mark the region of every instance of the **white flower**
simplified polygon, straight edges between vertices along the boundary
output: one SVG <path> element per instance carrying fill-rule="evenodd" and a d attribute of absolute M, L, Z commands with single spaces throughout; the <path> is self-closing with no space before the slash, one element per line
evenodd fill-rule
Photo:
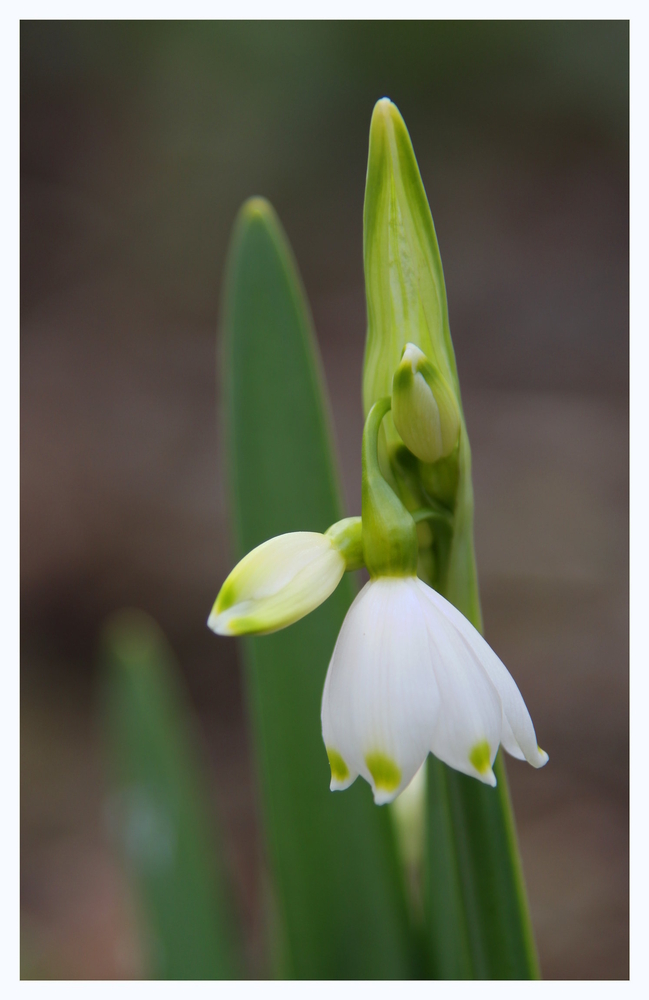
<path fill-rule="evenodd" d="M 365 585 L 347 613 L 329 665 L 322 700 L 322 729 L 332 771 L 331 790 L 346 789 L 359 774 L 371 784 L 377 805 L 391 801 L 410 783 L 429 751 L 450 766 L 493 786 L 496 782 L 492 767 L 500 742 L 509 753 L 538 767 L 548 762 L 547 754 L 538 747 L 533 725 L 521 695 L 511 675 L 480 634 L 458 610 L 434 590 L 415 577 L 377 577 Z"/>
<path fill-rule="evenodd" d="M 345 557 L 331 535 L 312 532 L 293 532 L 274 537 L 255 548 L 237 564 L 223 584 L 208 620 L 208 626 L 215 632 L 222 635 L 267 634 L 285 627 L 300 619 L 320 605 L 336 588 L 344 573 L 347 565 Z"/>

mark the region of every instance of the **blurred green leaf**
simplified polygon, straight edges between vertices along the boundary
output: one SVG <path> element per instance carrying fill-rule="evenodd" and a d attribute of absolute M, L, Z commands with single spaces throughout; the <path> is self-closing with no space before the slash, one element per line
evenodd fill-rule
<path fill-rule="evenodd" d="M 154 978 L 176 980 L 231 979 L 240 968 L 234 950 L 231 912 L 224 891 L 216 855 L 218 847 L 195 735 L 195 724 L 166 639 L 154 621 L 142 612 L 125 611 L 111 619 L 103 633 L 103 713 L 113 790 L 108 817 L 135 885 L 146 921 L 144 942 Z"/>
<path fill-rule="evenodd" d="M 420 530 L 419 575 L 455 605 L 481 631 L 482 625 L 473 539 L 473 495 L 469 439 L 462 411 L 460 388 L 450 329 L 443 269 L 433 221 L 408 131 L 396 106 L 384 98 L 375 106 L 371 127 L 364 215 L 364 253 L 368 324 L 363 380 L 365 414 L 377 399 L 391 392 L 392 377 L 407 341 L 417 345 L 454 388 L 461 415 L 460 445 L 455 455 L 431 464 L 419 461 L 405 448 L 390 417 L 384 421 L 386 471 L 408 508 L 445 506 L 452 515 L 451 528 L 441 523 Z M 493 766 L 499 784 L 495 790 L 449 768 L 432 757 L 429 763 L 425 892 L 429 951 L 434 976 L 443 979 L 467 978 L 520 979 L 539 977 L 502 752 Z"/>
<path fill-rule="evenodd" d="M 329 792 L 329 766 L 321 735 L 320 706 L 327 665 L 342 621 L 353 596 L 353 581 L 346 575 L 336 592 L 315 612 L 284 631 L 243 642 L 268 844 L 284 944 L 280 974 L 289 977 L 321 979 L 354 978 L 407 978 L 418 974 L 389 813 L 374 806 L 368 784 L 360 781 L 343 794 Z M 292 255 L 275 214 L 267 202 L 256 198 L 245 204 L 236 223 L 226 281 L 223 372 L 226 407 L 226 437 L 231 505 L 238 558 L 273 535 L 292 530 L 322 531 L 343 516 L 324 386 L 311 321 Z"/>

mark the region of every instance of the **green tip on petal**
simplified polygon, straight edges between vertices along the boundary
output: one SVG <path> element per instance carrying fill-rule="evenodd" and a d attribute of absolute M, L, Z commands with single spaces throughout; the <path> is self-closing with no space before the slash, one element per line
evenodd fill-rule
<path fill-rule="evenodd" d="M 385 754 L 380 752 L 373 752 L 366 756 L 365 761 L 374 783 L 375 789 L 375 800 L 379 805 L 389 801 L 401 782 L 401 772 L 397 764 Z"/>
<path fill-rule="evenodd" d="M 341 783 L 345 782 L 349 776 L 349 770 L 344 760 L 338 751 L 331 748 L 327 748 L 327 754 L 329 761 L 331 770 L 332 782 Z"/>
<path fill-rule="evenodd" d="M 215 633 L 219 635 L 231 635 L 236 634 L 232 631 L 230 622 L 227 621 L 225 616 L 218 613 L 216 609 L 216 602 L 208 618 L 207 623 L 208 627 Z"/>
<path fill-rule="evenodd" d="M 317 532 L 290 532 L 269 539 L 251 551 L 235 566 L 222 586 L 208 620 L 208 625 L 215 633 L 223 635 L 268 634 L 288 626 L 312 611 L 328 598 L 340 581 L 346 568 L 345 556 L 334 544 L 332 538 Z M 360 528 L 352 524 L 352 535 L 356 542 L 356 549 L 360 548 Z"/>
<path fill-rule="evenodd" d="M 469 761 L 480 775 L 485 782 L 495 787 L 496 783 L 496 779 L 491 767 L 491 753 L 489 745 L 485 739 L 474 745 L 469 754 Z"/>
<path fill-rule="evenodd" d="M 483 740 L 475 745 L 470 752 L 469 757 L 470 762 L 476 769 L 481 774 L 485 773 L 491 766 L 490 757 L 490 748 L 487 741 Z"/>

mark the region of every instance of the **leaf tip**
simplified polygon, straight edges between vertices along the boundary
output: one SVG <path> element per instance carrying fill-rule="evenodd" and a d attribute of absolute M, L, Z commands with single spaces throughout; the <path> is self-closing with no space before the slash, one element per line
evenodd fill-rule
<path fill-rule="evenodd" d="M 146 613 L 134 608 L 127 608 L 112 614 L 104 624 L 101 637 L 104 650 L 114 662 L 118 662 L 126 667 L 141 669 L 166 651 L 166 639 L 156 621 Z"/>
<path fill-rule="evenodd" d="M 371 132 L 375 134 L 379 130 L 387 132 L 391 130 L 395 130 L 399 131 L 405 129 L 405 123 L 399 110 L 392 100 L 386 96 L 378 100 L 374 106 L 371 123 Z"/>
<path fill-rule="evenodd" d="M 267 199 L 261 196 L 252 196 L 243 203 L 241 210 L 241 215 L 250 219 L 257 218 L 266 218 L 270 215 L 275 215 L 272 207 Z"/>
<path fill-rule="evenodd" d="M 238 226 L 246 229 L 252 226 L 259 225 L 272 230 L 277 229 L 278 222 L 276 214 L 270 202 L 265 198 L 261 196 L 254 196 L 247 199 L 240 208 L 237 220 Z"/>

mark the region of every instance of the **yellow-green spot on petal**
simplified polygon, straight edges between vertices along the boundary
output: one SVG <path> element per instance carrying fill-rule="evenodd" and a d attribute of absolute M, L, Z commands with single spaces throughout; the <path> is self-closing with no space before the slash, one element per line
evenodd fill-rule
<path fill-rule="evenodd" d="M 469 761 L 480 774 L 484 774 L 491 768 L 490 753 L 490 749 L 488 741 L 484 740 L 474 745 L 469 755 Z"/>
<path fill-rule="evenodd" d="M 397 788 L 401 780 L 401 772 L 397 764 L 386 755 L 379 752 L 375 752 L 367 755 L 365 761 L 374 781 L 376 788 L 389 792 Z"/>
<path fill-rule="evenodd" d="M 217 613 L 227 610 L 237 602 L 237 592 L 236 585 L 229 577 L 224 583 L 218 595 L 214 605 L 213 610 Z"/>
<path fill-rule="evenodd" d="M 327 753 L 330 765 L 332 777 L 335 780 L 341 782 L 345 781 L 349 776 L 349 770 L 343 758 L 336 750 L 327 747 Z"/>

